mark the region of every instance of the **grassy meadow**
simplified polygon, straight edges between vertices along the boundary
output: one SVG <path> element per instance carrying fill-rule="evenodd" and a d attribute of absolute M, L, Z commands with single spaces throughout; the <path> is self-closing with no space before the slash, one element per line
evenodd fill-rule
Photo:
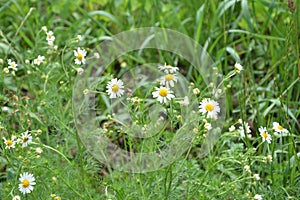
<path fill-rule="evenodd" d="M 0 0 L 0 176 L 0 199 L 6 200 L 31 199 L 67 200 L 96 199 L 141 199 L 148 200 L 169 199 L 173 200 L 192 199 L 300 199 L 300 29 L 300 0 L 294 0 L 136 0 L 41 0 Z M 187 60 L 173 53 L 148 49 L 143 52 L 134 51 L 119 57 L 103 71 L 95 87 L 74 92 L 76 80 L 92 70 L 90 66 L 93 59 L 103 60 L 104 53 L 94 53 L 101 42 L 109 41 L 115 34 L 144 27 L 168 28 L 181 33 L 198 42 L 214 61 L 212 68 L 223 75 L 222 89 L 214 88 L 204 82 L 202 77 Z M 143 173 L 133 173 L 116 169 L 99 161 L 80 137 L 80 124 L 75 117 L 74 94 L 84 97 L 95 93 L 97 117 L 102 134 L 118 147 L 128 152 L 149 152 L 162 150 L 177 138 L 178 131 L 191 118 L 184 118 L 181 107 L 194 105 L 192 119 L 198 122 L 191 130 L 193 137 L 187 150 L 174 161 L 159 169 Z M 160 106 L 165 110 L 164 118 L 170 121 L 155 135 L 148 139 L 137 139 L 125 130 L 121 128 L 114 111 L 110 106 L 120 98 L 120 104 L 127 109 L 142 132 L 153 134 L 148 125 L 151 119 L 149 106 Z M 130 90 L 124 74 L 138 66 L 147 65 L 147 63 L 159 63 L 162 69 L 154 67 L 157 74 L 163 77 L 160 81 L 145 83 L 134 91 Z M 201 146 L 219 120 L 223 120 L 221 131 L 211 151 L 205 156 L 200 156 Z M 179 95 L 175 89 L 178 84 L 184 85 L 189 96 Z M 216 92 L 224 96 L 224 105 L 217 101 Z M 169 41 L 176 44 L 181 41 Z M 159 123 L 162 118 L 155 119 Z"/>

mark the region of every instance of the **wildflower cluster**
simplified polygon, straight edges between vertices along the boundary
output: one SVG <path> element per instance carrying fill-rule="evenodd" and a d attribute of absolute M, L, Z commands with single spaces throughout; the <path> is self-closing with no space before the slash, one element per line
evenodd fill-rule
<path fill-rule="evenodd" d="M 250 126 L 249 126 L 248 122 L 247 122 L 240 120 L 239 121 L 240 125 L 241 124 L 237 130 L 236 129 L 234 125 L 232 125 L 229 129 L 230 132 L 238 131 L 237 132 L 240 138 L 245 138 L 246 133 L 249 139 L 252 137 L 251 132 Z M 262 126 L 258 128 L 259 135 L 261 136 L 262 140 L 262 142 L 267 142 L 269 145 L 272 141 L 272 137 L 270 133 L 268 132 L 267 127 L 264 127 Z M 288 133 L 288 130 L 284 128 L 277 122 L 273 122 L 272 126 L 273 124 L 272 130 L 274 131 L 273 134 L 274 136 L 278 136 L 279 134 Z"/>

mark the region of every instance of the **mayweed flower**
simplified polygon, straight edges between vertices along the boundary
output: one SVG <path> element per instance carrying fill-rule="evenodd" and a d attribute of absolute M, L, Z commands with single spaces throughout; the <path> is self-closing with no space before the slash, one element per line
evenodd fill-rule
<path fill-rule="evenodd" d="M 203 114 L 207 114 L 207 117 L 210 118 L 217 119 L 218 116 L 217 116 L 220 111 L 219 103 L 215 101 L 210 99 L 209 97 L 208 99 L 204 99 L 200 102 L 199 111 Z"/>
<path fill-rule="evenodd" d="M 35 179 L 33 175 L 34 174 L 28 174 L 30 173 L 26 172 L 22 174 L 21 173 L 19 180 L 22 183 L 20 184 L 19 185 L 19 190 L 24 194 L 29 193 L 34 189 L 33 187 L 36 183 L 35 184 Z"/>
<path fill-rule="evenodd" d="M 212 127 L 211 123 L 205 123 L 204 126 L 205 130 L 208 131 L 212 129 Z"/>
<path fill-rule="evenodd" d="M 97 52 L 95 52 L 94 55 L 95 58 L 98 59 L 100 58 L 100 54 Z"/>
<path fill-rule="evenodd" d="M 262 138 L 263 142 L 267 141 L 267 143 L 271 143 L 271 141 L 272 139 L 270 134 L 268 134 L 266 127 L 260 127 L 259 130 L 260 134 Z"/>
<path fill-rule="evenodd" d="M 79 68 L 76 69 L 76 70 L 79 75 L 83 74 L 84 70 L 84 69 L 79 67 Z"/>
<path fill-rule="evenodd" d="M 43 152 L 42 148 L 38 147 L 36 149 L 36 153 L 39 154 L 41 154 Z"/>
<path fill-rule="evenodd" d="M 184 106 L 188 106 L 190 102 L 189 103 L 189 99 L 188 96 L 185 96 L 182 102 L 181 100 L 179 103 Z"/>
<path fill-rule="evenodd" d="M 33 63 L 36 65 L 39 65 L 44 62 L 45 57 L 43 56 L 38 55 L 38 56 L 36 59 L 35 58 Z"/>
<path fill-rule="evenodd" d="M 241 64 L 237 63 L 236 62 L 234 66 L 237 73 L 239 73 L 243 70 L 243 66 Z"/>
<path fill-rule="evenodd" d="M 3 70 L 4 73 L 8 74 L 9 72 L 9 70 L 6 66 Z"/>
<path fill-rule="evenodd" d="M 42 29 L 44 32 L 47 32 L 47 27 L 45 26 L 43 26 Z"/>
<path fill-rule="evenodd" d="M 89 93 L 89 89 L 84 89 L 83 92 L 84 95 L 87 95 Z"/>
<path fill-rule="evenodd" d="M 24 134 L 23 132 L 21 137 L 22 139 L 22 146 L 23 148 L 28 146 L 28 143 L 29 145 L 32 141 L 32 137 L 30 133 L 29 134 L 27 130 Z"/>
<path fill-rule="evenodd" d="M 194 88 L 193 90 L 193 94 L 197 95 L 198 93 L 199 95 L 200 91 L 198 88 Z"/>
<path fill-rule="evenodd" d="M 47 36 L 46 39 L 49 45 L 52 46 L 53 46 L 53 45 L 55 38 L 54 33 L 52 31 L 48 31 L 47 33 L 46 31 Z"/>
<path fill-rule="evenodd" d="M 21 200 L 21 197 L 19 195 L 15 195 L 17 196 L 14 196 L 12 200 Z"/>
<path fill-rule="evenodd" d="M 7 59 L 8 64 L 8 66 L 9 64 L 8 69 L 14 69 L 12 70 L 17 71 L 18 70 L 17 67 L 18 65 L 14 62 L 16 61 L 11 61 L 11 59 Z"/>
<path fill-rule="evenodd" d="M 288 133 L 288 130 L 284 128 L 277 122 L 273 122 L 273 130 L 277 132 L 278 133 Z"/>
<path fill-rule="evenodd" d="M 76 39 L 77 37 L 77 42 L 79 42 L 83 40 L 83 37 L 81 35 L 77 35 Z"/>
<path fill-rule="evenodd" d="M 5 149 L 8 149 L 15 148 L 16 141 L 12 138 L 11 139 L 7 139 L 4 137 L 3 139 L 6 146 Z"/>
<path fill-rule="evenodd" d="M 167 74 L 162 77 L 161 78 L 161 82 L 160 80 L 161 85 L 168 87 L 174 87 L 174 82 L 177 82 L 177 78 L 175 74 Z"/>
<path fill-rule="evenodd" d="M 258 181 L 259 179 L 260 181 L 260 177 L 259 174 L 255 174 L 254 173 L 253 178 Z"/>
<path fill-rule="evenodd" d="M 242 124 L 243 125 L 239 127 L 238 131 L 240 135 L 240 137 L 244 138 L 245 136 L 245 130 L 247 134 L 251 133 L 250 127 L 248 123 L 247 122 L 243 122 Z"/>
<path fill-rule="evenodd" d="M 273 160 L 272 155 L 267 155 L 269 156 L 264 157 L 264 162 L 271 163 Z"/>
<path fill-rule="evenodd" d="M 249 165 L 245 165 L 244 168 L 244 170 L 250 173 L 251 173 L 251 170 Z"/>
<path fill-rule="evenodd" d="M 235 131 L 235 126 L 233 125 L 229 127 L 229 131 L 231 132 Z"/>
<path fill-rule="evenodd" d="M 113 98 L 120 97 L 123 95 L 124 91 L 123 81 L 120 79 L 114 78 L 116 79 L 112 79 L 107 85 L 106 88 L 107 88 L 106 92 L 109 94 L 111 99 Z"/>
<path fill-rule="evenodd" d="M 254 196 L 254 200 L 262 200 L 262 198 L 263 200 L 262 195 L 257 194 Z"/>
<path fill-rule="evenodd" d="M 84 49 L 81 50 L 78 46 L 77 50 L 78 51 L 74 50 L 74 56 L 76 57 L 74 61 L 76 62 L 74 63 L 78 65 L 85 64 L 85 57 L 87 53 Z"/>
<path fill-rule="evenodd" d="M 163 86 L 159 87 L 161 88 L 155 87 L 156 91 L 152 92 L 153 98 L 157 98 L 157 100 L 161 103 L 167 103 L 167 100 L 170 100 L 176 96 L 173 93 L 173 91 L 166 87 L 161 87 Z"/>
<path fill-rule="evenodd" d="M 174 67 L 170 65 L 167 65 L 166 63 L 163 65 L 159 65 L 159 67 L 158 68 L 162 71 L 166 73 L 174 73 L 178 70 L 180 69 L 178 67 Z"/>

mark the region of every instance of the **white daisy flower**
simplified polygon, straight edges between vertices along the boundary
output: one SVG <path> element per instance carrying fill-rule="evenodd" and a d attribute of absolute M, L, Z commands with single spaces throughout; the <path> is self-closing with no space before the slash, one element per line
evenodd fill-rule
<path fill-rule="evenodd" d="M 6 146 L 5 149 L 8 149 L 15 148 L 16 141 L 12 138 L 13 139 L 9 139 L 3 138 L 4 142 Z"/>
<path fill-rule="evenodd" d="M 244 138 L 245 136 L 245 130 L 247 134 L 251 133 L 250 127 L 248 123 L 247 122 L 243 122 L 242 124 L 243 125 L 239 127 L 238 131 L 241 137 Z"/>
<path fill-rule="evenodd" d="M 206 114 L 207 114 L 207 117 L 210 118 L 217 119 L 218 116 L 217 116 L 220 111 L 219 103 L 215 101 L 210 99 L 210 98 L 206 99 L 203 99 L 200 103 L 199 110 L 203 115 Z"/>
<path fill-rule="evenodd" d="M 83 37 L 81 35 L 77 35 L 76 39 L 77 37 L 77 42 L 79 42 L 83 40 Z"/>
<path fill-rule="evenodd" d="M 19 185 L 19 190 L 24 194 L 30 193 L 34 188 L 33 187 L 36 183 L 35 184 L 35 179 L 33 175 L 34 174 L 29 174 L 28 172 L 24 172 L 26 173 L 21 174 L 19 180 L 22 183 L 20 184 Z"/>
<path fill-rule="evenodd" d="M 21 200 L 21 197 L 19 195 L 15 195 L 17 196 L 14 196 L 12 200 Z"/>
<path fill-rule="evenodd" d="M 266 127 L 260 127 L 259 130 L 260 134 L 262 138 L 263 142 L 268 141 L 266 142 L 270 144 L 272 139 L 270 134 L 268 134 Z"/>
<path fill-rule="evenodd" d="M 108 89 L 105 91 L 109 94 L 111 99 L 114 98 L 120 97 L 122 96 L 124 92 L 124 91 L 123 87 L 124 89 L 123 81 L 120 79 L 114 78 L 116 79 L 112 79 L 107 85 L 106 88 Z"/>
<path fill-rule="evenodd" d="M 233 124 L 230 128 L 229 126 L 229 131 L 231 132 L 235 131 L 235 126 Z"/>
<path fill-rule="evenodd" d="M 244 168 L 244 170 L 250 173 L 251 173 L 251 170 L 249 165 L 245 165 Z"/>
<path fill-rule="evenodd" d="M 208 131 L 212 129 L 212 127 L 211 123 L 205 123 L 204 126 L 204 128 Z"/>
<path fill-rule="evenodd" d="M 74 56 L 76 57 L 74 61 L 76 62 L 74 63 L 78 65 L 85 64 L 85 57 L 87 53 L 84 49 L 81 50 L 78 46 L 77 50 L 78 51 L 74 50 Z"/>
<path fill-rule="evenodd" d="M 19 70 L 17 69 L 18 63 L 17 65 L 15 61 L 11 61 L 11 59 L 7 59 L 8 64 L 8 66 L 9 64 L 8 69 L 13 69 L 15 71 Z"/>
<path fill-rule="evenodd" d="M 47 27 L 45 26 L 43 26 L 42 29 L 44 32 L 47 32 Z"/>
<path fill-rule="evenodd" d="M 39 65 L 44 62 L 45 57 L 40 55 L 38 55 L 38 56 L 36 59 L 35 58 L 33 63 L 36 65 Z"/>
<path fill-rule="evenodd" d="M 241 64 L 237 63 L 235 63 L 234 67 L 237 73 L 239 73 L 243 70 L 243 66 Z"/>
<path fill-rule="evenodd" d="M 160 84 L 167 87 L 174 87 L 174 82 L 177 82 L 177 78 L 175 74 L 167 74 L 161 77 L 161 79 Z"/>
<path fill-rule="evenodd" d="M 185 96 L 182 102 L 181 100 L 179 103 L 184 106 L 188 106 L 190 102 L 189 103 L 189 99 L 188 96 Z"/>
<path fill-rule="evenodd" d="M 46 31 L 47 36 L 46 39 L 49 45 L 52 46 L 53 46 L 53 45 L 55 38 L 54 33 L 52 31 L 48 31 L 47 33 Z"/>
<path fill-rule="evenodd" d="M 254 196 L 254 200 L 262 200 L 262 198 L 263 200 L 262 195 L 257 194 Z"/>
<path fill-rule="evenodd" d="M 279 133 L 288 133 L 288 130 L 284 128 L 277 122 L 273 122 L 273 130 Z"/>
<path fill-rule="evenodd" d="M 193 90 L 193 94 L 197 95 L 198 93 L 199 95 L 200 91 L 198 88 L 194 88 Z"/>
<path fill-rule="evenodd" d="M 161 103 L 167 103 L 168 100 L 170 100 L 176 96 L 173 93 L 173 91 L 166 87 L 161 86 L 160 88 L 156 87 L 155 86 L 156 91 L 152 92 L 153 98 L 157 98 L 157 100 Z"/>
<path fill-rule="evenodd" d="M 259 179 L 260 181 L 260 177 L 259 174 L 255 174 L 254 173 L 253 178 L 258 181 Z"/>
<path fill-rule="evenodd" d="M 4 73 L 8 74 L 9 72 L 9 70 L 6 66 L 3 70 Z"/>
<path fill-rule="evenodd" d="M 180 69 L 178 67 L 174 67 L 170 65 L 167 65 L 166 63 L 163 65 L 159 65 L 159 67 L 158 67 L 160 70 L 165 72 L 166 73 L 174 73 L 178 70 Z"/>
<path fill-rule="evenodd" d="M 83 74 L 84 70 L 84 69 L 79 67 L 79 68 L 76 69 L 76 70 L 79 75 Z"/>
<path fill-rule="evenodd" d="M 42 148 L 38 147 L 36 149 L 36 153 L 39 154 L 41 154 L 43 152 Z"/>
<path fill-rule="evenodd" d="M 23 148 L 28 146 L 32 141 L 32 137 L 30 133 L 29 134 L 27 130 L 24 134 L 23 132 L 21 137 L 22 139 L 22 146 Z"/>

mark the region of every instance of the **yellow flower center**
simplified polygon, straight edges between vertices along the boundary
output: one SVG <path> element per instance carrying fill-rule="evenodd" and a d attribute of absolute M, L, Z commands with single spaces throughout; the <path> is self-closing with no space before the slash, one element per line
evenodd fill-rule
<path fill-rule="evenodd" d="M 269 136 L 268 135 L 266 132 L 263 132 L 262 135 L 265 139 Z"/>
<path fill-rule="evenodd" d="M 24 188 L 27 188 L 28 187 L 30 182 L 26 179 L 24 180 L 23 180 L 22 184 Z"/>
<path fill-rule="evenodd" d="M 205 105 L 205 109 L 210 112 L 213 111 L 214 107 L 211 103 L 209 103 Z"/>
<path fill-rule="evenodd" d="M 37 57 L 37 62 L 40 63 L 42 61 L 38 58 Z"/>
<path fill-rule="evenodd" d="M 24 143 L 28 141 L 28 138 L 26 137 L 22 139 L 24 140 L 23 141 Z"/>
<path fill-rule="evenodd" d="M 7 146 L 12 146 L 13 142 L 11 140 L 7 140 L 6 143 Z"/>
<path fill-rule="evenodd" d="M 113 92 L 116 93 L 119 91 L 119 86 L 116 84 L 114 84 L 111 89 L 112 89 Z"/>
<path fill-rule="evenodd" d="M 280 130 L 283 130 L 283 127 L 279 125 L 276 127 Z"/>
<path fill-rule="evenodd" d="M 165 97 L 168 95 L 168 90 L 164 88 L 162 88 L 161 90 L 160 88 L 159 94 L 160 96 Z"/>
<path fill-rule="evenodd" d="M 78 53 L 77 58 L 77 59 L 81 61 L 83 59 L 83 55 L 80 53 Z"/>
<path fill-rule="evenodd" d="M 174 76 L 172 74 L 168 74 L 165 76 L 165 80 L 168 81 L 174 80 Z"/>

